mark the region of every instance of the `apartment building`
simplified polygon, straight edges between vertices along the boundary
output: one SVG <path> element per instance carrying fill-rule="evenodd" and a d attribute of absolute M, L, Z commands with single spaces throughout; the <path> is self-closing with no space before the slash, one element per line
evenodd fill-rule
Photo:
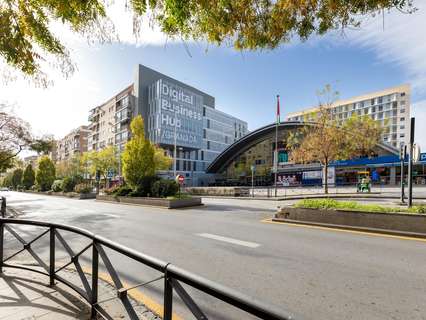
<path fill-rule="evenodd" d="M 218 155 L 228 146 L 247 133 L 247 122 L 215 109 L 215 98 L 189 85 L 142 65 L 137 65 L 133 83 L 103 104 L 90 110 L 89 118 L 91 134 L 89 135 L 88 150 L 98 150 L 110 145 L 116 146 L 118 151 L 122 152 L 125 144 L 130 138 L 130 132 L 129 125 L 132 118 L 140 114 L 144 118 L 146 136 L 154 143 L 161 146 L 169 155 L 173 156 L 175 140 L 177 145 L 176 172 L 185 176 L 187 185 L 206 185 L 210 179 L 205 170 L 214 158 Z M 170 170 L 160 173 L 165 176 L 172 177 L 173 171 L 171 167 Z"/>
<path fill-rule="evenodd" d="M 87 126 L 83 125 L 73 130 L 63 138 L 57 141 L 56 145 L 56 149 L 54 153 L 57 161 L 62 161 L 70 159 L 73 155 L 82 153 L 88 151 L 88 137 L 91 132 Z"/>
<path fill-rule="evenodd" d="M 410 114 L 410 85 L 406 84 L 394 87 L 347 99 L 335 101 L 330 107 L 334 119 L 341 123 L 349 118 L 354 114 L 360 116 L 367 115 L 378 122 L 384 129 L 382 139 L 385 143 L 398 148 L 403 144 L 408 144 L 409 138 Z M 319 108 L 315 107 L 291 113 L 286 116 L 287 121 L 303 121 L 312 119 L 312 114 Z"/>

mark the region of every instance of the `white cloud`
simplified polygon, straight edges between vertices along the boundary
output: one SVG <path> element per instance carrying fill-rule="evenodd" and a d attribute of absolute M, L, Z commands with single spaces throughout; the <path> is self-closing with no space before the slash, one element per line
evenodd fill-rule
<path fill-rule="evenodd" d="M 25 80 L 20 80 L 10 85 L 2 87 L 1 92 L 1 99 L 6 102 L 15 106 L 15 112 L 22 118 L 30 123 L 35 134 L 39 135 L 47 133 L 52 133 L 57 137 L 61 137 L 68 133 L 70 130 L 83 124 L 87 124 L 88 110 L 99 102 L 96 98 L 102 90 L 95 84 L 77 74 L 71 78 L 67 80 L 60 76 L 55 77 L 55 85 L 47 89 L 37 88 L 28 84 Z"/>
<path fill-rule="evenodd" d="M 384 14 L 379 14 L 375 17 L 365 18 L 361 25 L 361 29 L 348 33 L 349 39 L 359 45 L 372 49 L 376 53 L 379 60 L 388 63 L 395 63 L 402 67 L 405 71 L 409 82 L 412 84 L 414 91 L 422 94 L 426 93 L 426 2 L 423 0 L 415 0 L 414 5 L 419 10 L 412 14 L 404 14 L 397 10 L 393 10 Z"/>

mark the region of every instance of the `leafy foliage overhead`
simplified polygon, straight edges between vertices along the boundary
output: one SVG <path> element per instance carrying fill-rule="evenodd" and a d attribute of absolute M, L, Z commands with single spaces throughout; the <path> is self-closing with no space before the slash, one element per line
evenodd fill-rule
<path fill-rule="evenodd" d="M 126 0 L 123 4 L 126 8 L 132 10 L 134 15 L 133 25 L 135 36 L 143 32 L 140 28 L 141 19 L 150 15 L 166 34 L 174 38 L 204 40 L 217 44 L 225 42 L 231 43 L 238 49 L 274 48 L 296 37 L 306 41 L 312 34 L 324 34 L 330 30 L 343 29 L 349 26 L 359 26 L 362 16 L 393 8 L 410 13 L 414 11 L 413 0 L 275 0 Z M 58 22 L 66 25 L 76 32 L 104 42 L 114 38 L 114 27 L 108 19 L 105 8 L 112 3 L 106 0 L 0 0 L 0 56 L 11 66 L 30 76 L 37 76 L 41 71 L 40 65 L 50 57 L 57 58 L 59 66 L 65 74 L 72 73 L 74 68 L 69 58 L 69 53 L 58 37 L 52 31 L 52 22 Z"/>

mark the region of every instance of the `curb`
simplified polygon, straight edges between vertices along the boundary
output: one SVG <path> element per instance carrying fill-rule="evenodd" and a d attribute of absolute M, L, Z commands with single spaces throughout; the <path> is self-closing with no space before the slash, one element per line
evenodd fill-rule
<path fill-rule="evenodd" d="M 273 218 L 271 219 L 273 222 L 284 223 L 302 225 L 322 227 L 326 228 L 346 230 L 373 233 L 395 236 L 414 238 L 421 239 L 426 239 L 426 234 L 422 233 L 409 232 L 377 228 L 359 227 L 342 225 L 323 223 L 302 221 L 300 220 L 285 219 L 279 218 Z"/>

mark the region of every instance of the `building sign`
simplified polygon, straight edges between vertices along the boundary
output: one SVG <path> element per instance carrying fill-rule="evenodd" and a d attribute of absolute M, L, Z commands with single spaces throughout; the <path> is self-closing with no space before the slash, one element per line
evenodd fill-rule
<path fill-rule="evenodd" d="M 162 144 L 174 145 L 176 135 L 176 144 L 180 146 L 198 149 L 202 148 L 203 118 L 202 114 L 203 106 L 203 97 L 172 82 L 161 79 L 156 82 L 153 86 L 154 97 L 150 102 L 150 114 L 155 114 L 156 121 L 152 127 L 147 130 L 158 132 L 155 142 Z"/>
<path fill-rule="evenodd" d="M 420 161 L 426 161 L 426 153 L 421 153 L 420 156 Z"/>

